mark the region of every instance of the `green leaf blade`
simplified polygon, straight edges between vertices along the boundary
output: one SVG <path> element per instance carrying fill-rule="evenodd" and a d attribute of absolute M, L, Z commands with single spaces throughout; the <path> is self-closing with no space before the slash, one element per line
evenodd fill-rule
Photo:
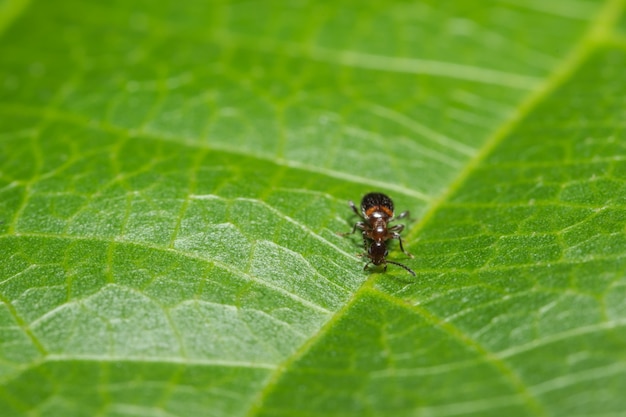
<path fill-rule="evenodd" d="M 612 28 L 623 2 L 487 3 L 477 9 L 458 2 L 372 5 L 350 2 L 296 5 L 236 3 L 101 3 L 64 0 L 58 4 L 7 2 L 23 14 L 0 17 L 0 232 L 0 405 L 10 415 L 273 415 L 560 415 L 619 414 L 623 408 L 624 366 L 624 187 L 622 19 Z M 386 274 L 362 271 L 361 236 L 339 237 L 357 219 L 345 203 L 373 189 L 391 194 L 398 209 L 413 212 L 402 239 L 416 259 L 406 259 L 393 242 L 389 258 L 416 270 L 416 279 L 391 263 Z"/>
<path fill-rule="evenodd" d="M 622 406 L 617 393 L 624 385 L 623 331 L 626 320 L 613 312 L 621 311 L 624 282 L 626 213 L 622 201 L 624 179 L 612 173 L 622 170 L 624 150 L 608 141 L 573 139 L 565 133 L 585 131 L 587 109 L 576 106 L 581 87 L 588 78 L 603 86 L 617 81 L 607 70 L 606 60 L 624 53 L 620 50 L 608 50 L 590 56 L 583 68 L 522 121 L 511 137 L 504 138 L 476 171 L 472 172 L 420 231 L 420 241 L 410 246 L 419 264 L 436 272 L 417 270 L 417 280 L 376 278 L 375 289 L 385 293 L 384 301 L 363 301 L 365 294 L 342 316 L 346 328 L 338 325 L 283 374 L 264 401 L 257 415 L 289 415 L 292 386 L 308 394 L 326 396 L 309 414 L 320 415 L 327 412 L 348 415 L 446 415 L 501 415 L 506 412 L 516 415 L 539 415 L 619 413 Z M 324 380 L 358 374 L 359 384 L 345 382 L 345 391 L 316 392 Z M 606 94 L 600 87 L 587 91 L 608 108 L 623 109 L 623 95 Z M 381 343 L 363 354 L 369 360 L 354 360 L 362 348 L 359 338 Z M 598 137 L 624 134 L 609 121 L 606 130 L 596 130 Z M 556 112 L 570 115 L 572 122 L 561 125 L 549 123 Z M 417 334 L 422 320 L 429 321 L 439 334 Z M 466 359 L 448 345 L 455 341 L 474 354 Z M 311 373 L 312 364 L 323 365 L 330 355 L 334 362 Z M 378 317 L 377 305 L 385 303 L 388 317 Z M 389 384 L 401 384 L 403 388 L 389 394 Z M 345 407 L 327 411 L 326 404 L 341 404 Z M 604 110 L 604 118 L 612 120 L 611 114 Z M 436 392 L 445 392 L 445 396 L 437 399 Z M 425 390 L 431 394 L 426 397 L 418 395 Z M 530 148 L 523 160 L 518 156 Z M 392 381 L 380 379 L 381 372 Z M 602 154 L 608 145 L 612 151 Z"/>

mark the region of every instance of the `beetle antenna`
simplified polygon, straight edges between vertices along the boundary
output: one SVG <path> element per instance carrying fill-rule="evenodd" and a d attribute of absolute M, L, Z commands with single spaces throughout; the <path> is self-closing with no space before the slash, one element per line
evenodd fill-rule
<path fill-rule="evenodd" d="M 394 261 L 386 260 L 386 263 L 390 263 L 401 267 L 414 276 L 416 276 L 415 272 L 408 267 L 400 263 Z"/>

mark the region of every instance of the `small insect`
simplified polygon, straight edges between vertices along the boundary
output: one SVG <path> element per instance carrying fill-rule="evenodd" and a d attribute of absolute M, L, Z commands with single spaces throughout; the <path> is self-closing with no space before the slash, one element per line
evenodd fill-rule
<path fill-rule="evenodd" d="M 394 261 L 387 260 L 388 251 L 386 245 L 386 241 L 390 239 L 399 239 L 400 250 L 413 259 L 413 255 L 404 250 L 400 234 L 405 226 L 400 224 L 389 227 L 389 222 L 401 219 L 409 216 L 409 211 L 404 211 L 394 219 L 394 207 L 393 202 L 387 195 L 380 193 L 373 192 L 367 194 L 362 198 L 361 205 L 361 213 L 359 213 L 354 203 L 349 200 L 349 205 L 356 214 L 365 221 L 355 223 L 352 231 L 347 233 L 337 233 L 342 236 L 346 236 L 354 233 L 357 228 L 361 230 L 364 242 L 365 254 L 369 260 L 364 267 L 364 271 L 370 264 L 379 265 L 384 265 L 384 271 L 386 271 L 388 262 L 403 268 L 415 277 L 415 272 L 406 266 Z"/>

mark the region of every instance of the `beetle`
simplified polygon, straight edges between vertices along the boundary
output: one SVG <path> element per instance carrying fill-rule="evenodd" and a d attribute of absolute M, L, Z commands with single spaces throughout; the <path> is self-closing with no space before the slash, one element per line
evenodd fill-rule
<path fill-rule="evenodd" d="M 364 220 L 355 223 L 351 232 L 343 233 L 337 233 L 341 236 L 347 236 L 354 233 L 358 229 L 362 231 L 365 253 L 365 255 L 369 259 L 363 269 L 365 270 L 371 264 L 378 266 L 383 264 L 385 272 L 389 263 L 400 266 L 414 276 L 416 276 L 415 272 L 408 267 L 400 263 L 386 259 L 388 254 L 387 243 L 388 239 L 398 239 L 400 248 L 409 258 L 415 257 L 404 249 L 400 234 L 406 225 L 400 224 L 394 225 L 390 227 L 389 223 L 409 216 L 409 211 L 404 211 L 394 218 L 394 204 L 390 197 L 384 194 L 376 192 L 372 192 L 365 195 L 361 201 L 361 211 L 360 214 L 353 201 L 348 201 L 350 206 L 357 216 Z"/>

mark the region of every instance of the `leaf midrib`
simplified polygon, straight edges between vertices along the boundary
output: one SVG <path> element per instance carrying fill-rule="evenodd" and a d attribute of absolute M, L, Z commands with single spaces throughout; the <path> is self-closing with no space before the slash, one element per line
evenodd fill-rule
<path fill-rule="evenodd" d="M 406 241 L 416 236 L 430 221 L 441 207 L 463 186 L 480 165 L 517 127 L 544 99 L 552 94 L 571 77 L 575 72 L 597 48 L 616 39 L 614 28 L 624 8 L 625 0 L 608 0 L 597 15 L 591 20 L 587 30 L 555 69 L 538 88 L 530 93 L 526 99 L 522 99 L 517 109 L 513 109 L 509 120 L 504 122 L 484 143 L 474 158 L 471 158 L 465 167 L 447 189 L 444 189 L 439 197 L 431 199 L 424 216 L 408 230 Z M 394 301 L 395 304 L 403 304 L 414 310 L 417 307 L 407 304 L 402 300 L 373 289 L 379 274 L 371 274 L 355 292 L 349 301 L 324 324 L 318 333 L 308 340 L 291 356 L 278 366 L 245 415 L 249 417 L 254 417 L 261 410 L 265 398 L 270 395 L 290 366 L 305 355 L 313 346 L 327 334 L 336 322 L 340 320 L 361 296 L 369 292 Z M 526 400 L 530 409 L 539 415 L 547 415 L 545 410 L 537 397 L 537 393 L 531 392 L 522 379 L 518 377 L 506 363 L 463 332 L 425 308 L 420 307 L 416 312 L 424 318 L 445 330 L 456 339 L 465 341 L 482 353 L 484 357 L 495 361 L 496 367 Z"/>

